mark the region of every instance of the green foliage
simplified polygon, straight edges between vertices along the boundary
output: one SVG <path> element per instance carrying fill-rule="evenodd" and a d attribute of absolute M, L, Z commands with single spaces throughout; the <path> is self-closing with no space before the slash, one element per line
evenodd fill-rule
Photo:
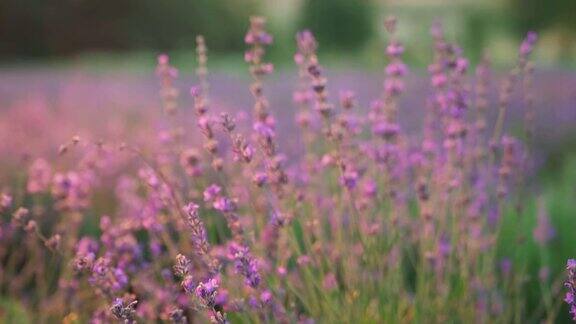
<path fill-rule="evenodd" d="M 193 47 L 195 35 L 202 34 L 210 41 L 209 46 L 213 51 L 236 50 L 243 48 L 242 39 L 246 28 L 248 16 L 258 12 L 254 0 L 125 0 L 111 1 L 89 0 L 76 1 L 70 0 L 57 1 L 27 0 L 6 0 L 0 2 L 0 51 L 0 55 L 21 57 L 32 56 L 48 56 L 67 55 L 85 51 L 119 49 L 141 49 L 168 50 L 184 47 Z"/>
<path fill-rule="evenodd" d="M 537 310 L 536 314 L 541 314 L 546 307 L 554 310 L 547 315 L 557 322 L 568 322 L 567 310 L 564 303 L 560 303 L 564 292 L 562 285 L 566 275 L 565 265 L 567 259 L 573 258 L 576 253 L 576 244 L 573 233 L 576 226 L 576 219 L 573 212 L 576 206 L 574 199 L 576 195 L 576 155 L 568 153 L 557 157 L 551 157 L 539 176 L 539 182 L 542 186 L 540 195 L 545 208 L 548 213 L 556 234 L 548 246 L 540 246 L 534 242 L 533 233 L 536 226 L 538 207 L 535 200 L 525 199 L 531 195 L 525 193 L 521 199 L 523 203 L 521 209 L 509 208 L 505 213 L 499 239 L 498 249 L 499 259 L 508 258 L 513 261 L 513 268 L 525 270 L 530 282 L 523 290 L 527 297 L 527 309 Z M 539 276 L 543 267 L 548 267 L 549 273 L 548 279 L 542 282 Z"/>
<path fill-rule="evenodd" d="M 516 13 L 516 23 L 520 30 L 524 31 L 528 29 L 534 29 L 539 30 L 550 27 L 559 27 L 571 30 L 576 32 L 576 21 L 575 17 L 576 9 L 576 1 L 572 0 L 555 0 L 551 1 L 533 0 L 511 0 L 512 12 Z"/>
<path fill-rule="evenodd" d="M 306 0 L 302 6 L 301 17 L 299 25 L 299 29 L 308 28 L 314 33 L 320 44 L 329 48 L 351 50 L 362 46 L 372 37 L 375 31 L 376 21 L 376 13 L 374 6 L 370 0 L 361 0 L 357 1 L 343 0 Z"/>
<path fill-rule="evenodd" d="M 22 324 L 31 323 L 31 320 L 25 308 L 15 300 L 1 297 L 0 300 L 0 322 L 3 323 Z"/>

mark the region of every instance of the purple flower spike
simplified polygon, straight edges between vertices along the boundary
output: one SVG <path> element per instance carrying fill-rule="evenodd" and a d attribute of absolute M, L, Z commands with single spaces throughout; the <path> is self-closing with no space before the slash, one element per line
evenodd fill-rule
<path fill-rule="evenodd" d="M 258 263 L 250 253 L 249 249 L 236 243 L 232 243 L 229 247 L 230 257 L 234 260 L 235 264 L 235 268 L 237 273 L 243 275 L 245 278 L 245 284 L 253 288 L 257 288 L 261 280 L 258 267 Z"/>
<path fill-rule="evenodd" d="M 215 299 L 217 295 L 217 291 L 219 287 L 219 280 L 215 278 L 211 278 L 204 282 L 200 282 L 196 288 L 195 291 L 196 296 L 208 307 L 213 307 L 215 304 Z"/>
<path fill-rule="evenodd" d="M 568 259 L 566 267 L 568 273 L 568 277 L 565 285 L 568 290 L 565 296 L 564 301 L 568 304 L 569 308 L 569 312 L 572 317 L 572 319 L 576 321 L 576 259 Z"/>

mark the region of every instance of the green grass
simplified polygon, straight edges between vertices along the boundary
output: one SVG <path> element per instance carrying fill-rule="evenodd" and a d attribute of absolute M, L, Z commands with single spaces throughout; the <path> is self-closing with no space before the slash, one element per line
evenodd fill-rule
<path fill-rule="evenodd" d="M 528 304 L 528 309 L 537 309 L 543 307 L 552 307 L 557 314 L 556 322 L 569 322 L 567 309 L 562 301 L 565 292 L 562 286 L 566 273 L 565 266 L 567 258 L 576 258 L 576 189 L 576 153 L 563 154 L 560 159 L 553 157 L 539 174 L 536 180 L 539 184 L 536 194 L 532 193 L 525 196 L 531 199 L 522 199 L 521 208 L 512 207 L 507 210 L 503 219 L 498 252 L 501 258 L 510 258 L 513 262 L 513 273 L 520 267 L 525 267 L 529 283 L 523 293 L 527 294 Z M 535 243 L 533 237 L 533 231 L 536 225 L 537 205 L 535 197 L 540 197 L 548 212 L 553 226 L 556 232 L 554 239 L 546 246 L 542 247 Z M 548 265 L 550 272 L 549 280 L 541 283 L 538 278 L 539 272 L 544 265 Z M 550 305 L 540 305 L 542 296 L 548 296 Z"/>

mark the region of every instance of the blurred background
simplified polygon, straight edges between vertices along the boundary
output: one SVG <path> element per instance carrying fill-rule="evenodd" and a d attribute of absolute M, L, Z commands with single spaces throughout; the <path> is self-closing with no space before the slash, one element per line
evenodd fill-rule
<path fill-rule="evenodd" d="M 208 41 L 213 67 L 229 69 L 235 66 L 243 67 L 240 56 L 235 55 L 243 50 L 243 37 L 250 14 L 266 15 L 277 41 L 271 54 L 275 63 L 281 67 L 291 63 L 291 56 L 294 51 L 293 36 L 296 30 L 310 27 L 320 40 L 322 54 L 331 66 L 338 67 L 344 56 L 356 59 L 345 63 L 360 67 L 382 66 L 383 17 L 393 14 L 400 18 L 400 36 L 406 44 L 408 61 L 411 65 L 424 66 L 430 57 L 428 29 L 433 19 L 441 19 L 445 24 L 448 34 L 462 45 L 473 62 L 479 58 L 485 49 L 489 49 L 493 61 L 498 65 L 508 64 L 515 58 L 512 54 L 526 30 L 537 30 L 541 35 L 537 55 L 539 64 L 555 67 L 574 67 L 576 54 L 576 1 L 572 0 L 357 0 L 72 0 L 2 0 L 0 4 L 0 67 L 20 67 L 40 64 L 44 66 L 63 66 L 78 65 L 102 69 L 120 67 L 137 70 L 154 63 L 153 57 L 160 51 L 170 52 L 180 64 L 186 64 L 191 58 L 195 35 L 203 34 Z"/>
<path fill-rule="evenodd" d="M 333 97 L 345 89 L 356 91 L 362 106 L 367 107 L 370 100 L 380 95 L 385 63 L 384 47 L 387 41 L 383 26 L 384 17 L 391 15 L 399 17 L 398 36 L 406 48 L 404 59 L 410 68 L 407 85 L 411 94 L 404 99 L 406 126 L 418 129 L 420 113 L 429 89 L 425 69 L 432 59 L 432 42 L 429 31 L 432 21 L 439 20 L 444 24 L 448 39 L 460 44 L 473 67 L 484 53 L 489 56 L 498 78 L 514 65 L 519 44 L 528 30 L 535 30 L 540 34 L 534 57 L 537 66 L 535 92 L 542 149 L 576 153 L 576 145 L 567 145 L 576 141 L 576 87 L 576 0 L 570 0 L 190 0 L 1 0 L 0 5 L 0 113 L 0 135 L 12 136 L 13 140 L 0 143 L 0 152 L 32 151 L 37 141 L 39 148 L 50 148 L 70 134 L 83 132 L 97 136 L 115 132 L 110 120 L 114 120 L 118 128 L 147 111 L 159 111 L 158 81 L 154 73 L 157 54 L 166 52 L 180 72 L 179 84 L 181 106 L 188 109 L 191 105 L 187 90 L 195 81 L 194 74 L 196 62 L 194 40 L 197 34 L 205 35 L 213 95 L 219 107 L 249 112 L 251 103 L 248 87 L 247 66 L 243 60 L 244 38 L 250 15 L 262 15 L 268 17 L 268 27 L 276 39 L 266 56 L 279 70 L 268 81 L 273 109 L 284 122 L 286 135 L 292 132 L 294 110 L 291 99 L 296 73 L 293 61 L 295 31 L 310 28 L 319 40 L 319 53 L 322 65 L 328 68 Z M 511 120 L 522 120 L 522 99 L 518 93 L 516 108 L 511 111 Z M 52 127 L 46 117 L 56 122 L 66 120 L 70 129 Z M 490 90 L 495 100 L 500 80 L 496 77 Z"/>
<path fill-rule="evenodd" d="M 411 95 L 403 99 L 408 108 L 403 111 L 406 126 L 417 129 L 428 88 L 425 69 L 432 59 L 430 27 L 434 20 L 442 21 L 449 39 L 460 44 L 473 67 L 485 52 L 489 56 L 498 77 L 514 65 L 519 44 L 528 30 L 535 30 L 540 34 L 534 57 L 537 66 L 535 92 L 542 148 L 559 152 L 575 152 L 576 96 L 576 0 L 570 0 L 192 0 L 1 0 L 0 5 L 0 113 L 0 135 L 12 136 L 13 140 L 0 143 L 0 152 L 33 151 L 32 143 L 41 142 L 38 147 L 51 147 L 72 133 L 84 132 L 97 136 L 115 132 L 110 120 L 115 120 L 116 128 L 148 111 L 158 111 L 158 81 L 154 73 L 157 54 L 166 52 L 180 72 L 179 84 L 181 105 L 185 108 L 191 105 L 187 90 L 194 82 L 195 64 L 194 40 L 197 34 L 204 35 L 207 43 L 213 95 L 219 107 L 249 111 L 251 103 L 247 80 L 247 65 L 243 62 L 244 38 L 250 15 L 265 15 L 275 40 L 267 56 L 279 72 L 269 79 L 270 95 L 277 116 L 285 121 L 285 135 L 293 131 L 293 112 L 291 99 L 296 73 L 293 61 L 295 32 L 308 27 L 318 37 L 321 62 L 328 70 L 333 95 L 344 89 L 356 91 L 362 106 L 367 107 L 370 100 L 379 96 L 386 59 L 383 48 L 387 42 L 382 22 L 388 14 L 399 17 L 398 35 L 406 48 L 404 58 L 410 68 L 407 86 Z M 519 95 L 516 108 L 511 111 L 511 120 L 522 120 L 522 102 Z M 67 120 L 69 129 L 55 128 L 45 121 L 49 116 L 55 122 Z M 494 100 L 500 80 L 496 78 L 491 90 Z"/>

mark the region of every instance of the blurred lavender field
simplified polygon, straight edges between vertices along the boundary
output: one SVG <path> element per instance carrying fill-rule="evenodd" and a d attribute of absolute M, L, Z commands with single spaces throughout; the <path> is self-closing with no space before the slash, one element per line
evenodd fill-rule
<path fill-rule="evenodd" d="M 5 0 L 0 3 L 0 323 L 125 324 L 150 323 L 192 324 L 475 323 L 576 323 L 576 95 L 576 0 L 390 0 L 85 0 L 41 1 Z"/>
<path fill-rule="evenodd" d="M 312 32 L 305 30 L 296 34 L 295 68 L 275 71 L 265 51 L 274 42 L 263 17 L 252 16 L 244 40 L 248 79 L 226 69 L 208 74 L 206 42 L 202 36 L 196 37 L 195 75 L 180 72 L 165 53 L 158 56 L 156 71 L 94 71 L 79 69 L 5 69 L 0 82 L 0 148 L 2 172 L 0 176 L 0 320 L 24 322 L 105 323 L 116 322 L 227 323 L 408 323 L 557 321 L 569 313 L 576 320 L 576 261 L 571 259 L 573 243 L 569 234 L 576 221 L 565 212 L 572 209 L 574 146 L 576 73 L 538 69 L 530 57 L 539 36 L 529 31 L 518 47 L 517 61 L 509 72 L 493 72 L 485 55 L 477 67 L 472 67 L 460 46 L 447 40 L 440 22 L 432 24 L 433 56 L 427 71 L 406 68 L 403 43 L 396 37 L 396 17 L 387 17 L 383 24 L 388 34 L 383 71 L 352 69 L 323 70 L 317 51 L 318 44 Z M 549 163 L 561 155 L 568 162 L 557 170 Z"/>
<path fill-rule="evenodd" d="M 12 140 L 0 142 L 0 153 L 14 152 L 29 153 L 32 148 L 42 148 L 41 143 L 49 138 L 51 143 L 60 143 L 77 134 L 84 134 L 96 139 L 119 140 L 119 132 L 126 127 L 152 132 L 160 127 L 160 102 L 158 98 L 158 82 L 152 72 L 140 75 L 132 73 L 108 72 L 7 70 L 1 72 L 0 87 L 0 106 L 2 110 L 1 136 Z M 534 92 L 536 111 L 536 131 L 535 142 L 537 151 L 543 154 L 548 153 L 576 134 L 576 73 L 570 71 L 536 70 L 534 78 Z M 285 71 L 271 77 L 267 86 L 270 96 L 270 106 L 278 121 L 279 140 L 290 139 L 282 144 L 287 151 L 296 153 L 299 148 L 298 142 L 291 140 L 299 134 L 294 119 L 296 108 L 292 100 L 292 91 L 297 77 Z M 211 90 L 215 99 L 213 103 L 215 111 L 224 111 L 239 114 L 240 120 L 248 118 L 251 102 L 247 79 L 233 74 L 215 72 L 210 76 Z M 371 100 L 377 99 L 382 87 L 382 72 L 339 71 L 328 73 L 333 97 L 337 99 L 337 91 L 352 90 L 357 94 L 360 110 L 366 112 Z M 425 100 L 430 94 L 430 87 L 422 71 L 413 71 L 406 80 L 409 95 L 401 98 L 400 125 L 411 135 L 419 135 L 426 104 Z M 192 112 L 192 98 L 187 94 L 187 87 L 195 82 L 192 75 L 182 75 L 176 84 L 183 94 L 180 98 L 182 112 Z M 506 123 L 513 129 L 521 123 L 524 114 L 519 101 L 522 93 L 516 92 Z M 502 76 L 494 75 L 495 82 L 489 90 L 492 101 L 496 103 L 497 85 Z M 184 125 L 193 126 L 192 114 L 183 115 L 180 119 Z M 495 109 L 488 112 L 489 126 L 493 123 L 496 113 Z M 56 134 L 52 134 L 54 129 L 61 130 Z M 40 122 L 40 115 L 46 117 Z"/>
<path fill-rule="evenodd" d="M 54 155 L 58 149 L 56 143 L 63 143 L 76 134 L 95 140 L 117 139 L 120 134 L 128 141 L 144 138 L 163 127 L 158 118 L 161 114 L 158 93 L 158 81 L 151 71 L 144 71 L 140 74 L 125 72 L 100 72 L 76 70 L 28 70 L 8 69 L 0 72 L 0 107 L 2 114 L 0 121 L 0 137 L 7 139 L 0 142 L 0 152 L 4 157 L 1 163 L 16 162 L 20 158 L 29 154 L 42 155 Z M 541 71 L 537 69 L 535 73 L 534 95 L 536 108 L 535 129 L 535 146 L 539 161 L 555 150 L 562 150 L 572 143 L 576 134 L 576 73 L 571 71 L 551 70 Z M 300 137 L 295 120 L 296 105 L 291 101 L 296 79 L 295 71 L 280 71 L 268 81 L 270 107 L 277 119 L 279 139 L 285 151 L 295 154 L 299 153 L 302 147 L 299 142 L 293 139 Z M 214 110 L 235 113 L 240 120 L 249 119 L 251 96 L 248 90 L 248 80 L 238 75 L 222 72 L 215 72 L 210 76 L 211 88 L 214 98 Z M 338 97 L 338 91 L 351 90 L 357 94 L 359 111 L 367 112 L 370 101 L 378 98 L 382 89 L 383 76 L 379 71 L 343 70 L 338 68 L 336 72 L 328 73 L 333 100 Z M 409 134 L 420 135 L 426 102 L 432 91 L 423 71 L 411 71 L 406 80 L 409 95 L 401 98 L 400 124 Z M 197 82 L 192 75 L 183 74 L 177 81 L 177 86 L 182 94 L 179 99 L 183 113 L 179 117 L 181 125 L 194 128 L 191 97 L 187 92 L 189 85 Z M 516 92 L 507 117 L 507 124 L 512 132 L 521 125 L 523 118 L 521 92 Z M 497 86 L 501 81 L 501 75 L 493 75 L 494 82 L 489 92 L 493 104 L 497 102 Z M 497 111 L 488 111 L 489 125 L 493 124 Z"/>

